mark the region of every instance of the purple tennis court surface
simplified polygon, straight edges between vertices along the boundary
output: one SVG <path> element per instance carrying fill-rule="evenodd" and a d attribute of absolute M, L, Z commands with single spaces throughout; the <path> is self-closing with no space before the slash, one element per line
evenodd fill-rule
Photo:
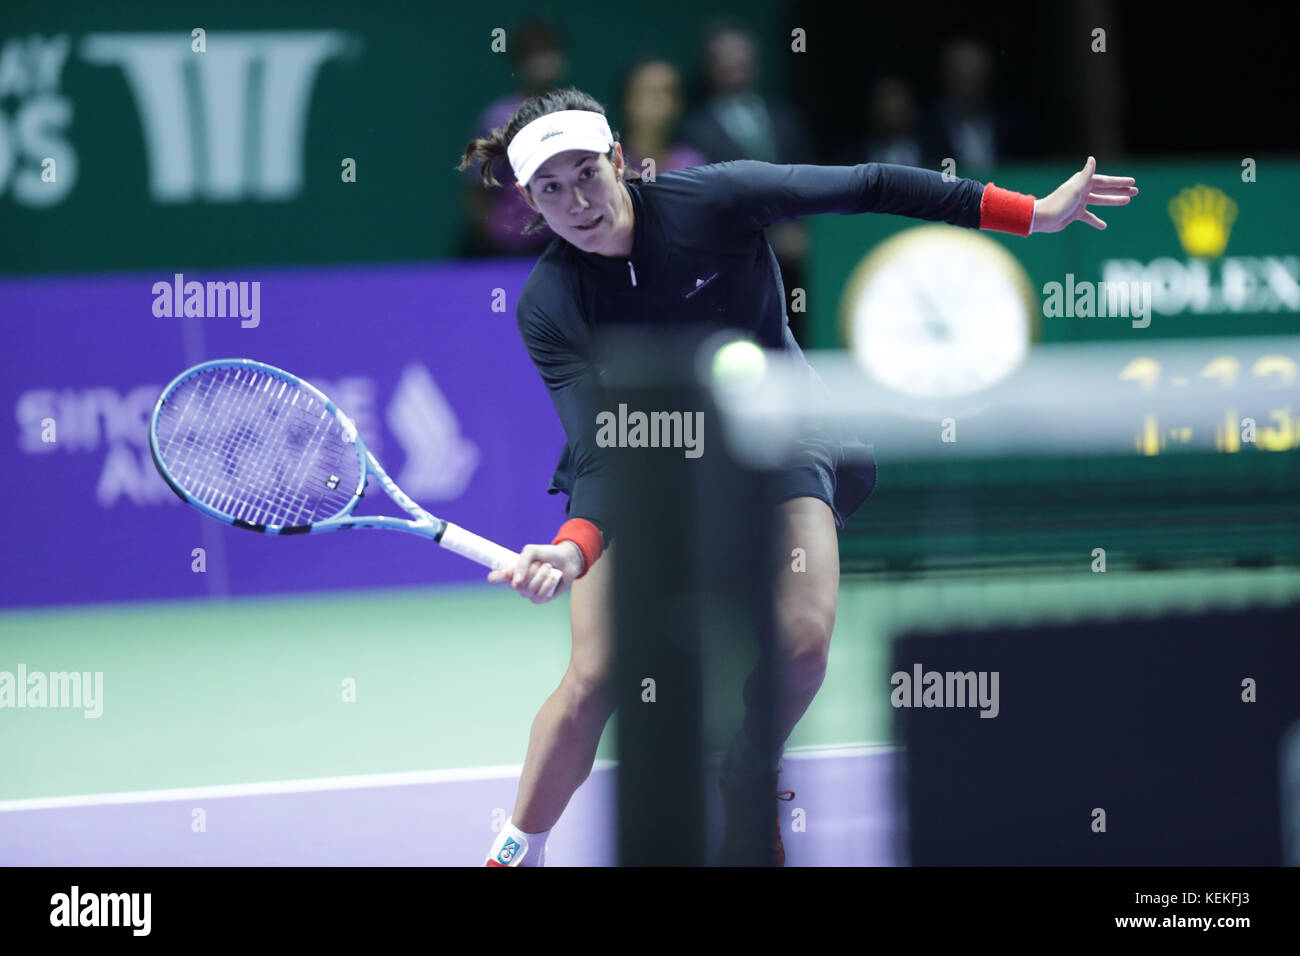
<path fill-rule="evenodd" d="M 73 866 L 328 866 L 351 865 L 434 866 L 481 865 L 493 841 L 493 810 L 502 807 L 501 820 L 513 805 L 518 777 L 502 777 L 235 796 L 195 795 L 179 799 L 32 809 L 5 809 L 0 814 L 0 865 Z M 894 806 L 894 753 L 888 750 L 849 752 L 841 750 L 815 754 L 787 754 L 780 785 L 797 792 L 794 801 L 779 803 L 788 866 L 896 866 L 902 843 Z M 616 768 L 599 765 L 575 795 L 547 842 L 547 866 L 608 866 L 616 864 L 614 839 Z M 804 832 L 792 832 L 792 812 L 803 810 Z M 194 832 L 195 810 L 203 811 L 204 832 Z M 720 814 L 715 789 L 711 788 L 711 819 Z"/>

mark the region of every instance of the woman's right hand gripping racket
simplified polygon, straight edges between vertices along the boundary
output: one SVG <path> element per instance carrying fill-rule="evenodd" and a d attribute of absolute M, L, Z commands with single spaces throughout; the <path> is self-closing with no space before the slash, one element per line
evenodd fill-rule
<path fill-rule="evenodd" d="M 182 500 L 220 522 L 253 531 L 277 535 L 322 533 L 349 528 L 376 528 L 417 534 L 493 570 L 514 568 L 521 555 L 427 512 L 400 490 L 366 447 L 350 419 L 316 388 L 284 370 L 248 359 L 226 359 L 202 363 L 181 373 L 168 385 L 155 405 L 150 428 L 151 457 L 165 481 Z M 366 487 L 367 475 L 373 475 L 388 494 L 411 518 L 351 515 Z M 541 597 L 550 598 L 563 578 L 562 570 L 553 567 Z"/>

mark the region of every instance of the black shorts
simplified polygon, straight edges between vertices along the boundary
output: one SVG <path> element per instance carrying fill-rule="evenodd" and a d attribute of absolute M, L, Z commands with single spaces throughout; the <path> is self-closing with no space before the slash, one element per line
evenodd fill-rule
<path fill-rule="evenodd" d="M 819 430 L 801 442 L 800 463 L 784 468 L 776 484 L 776 502 L 798 497 L 812 497 L 823 501 L 830 507 L 838 530 L 843 530 L 846 522 L 861 506 L 873 492 L 878 478 L 878 469 L 873 446 L 863 444 L 854 437 L 841 434 L 837 438 Z M 567 518 L 571 513 L 571 494 L 560 480 L 567 459 L 562 455 L 561 464 L 547 492 L 551 494 L 564 493 L 567 498 L 565 512 Z"/>
<path fill-rule="evenodd" d="M 841 459 L 837 467 L 832 461 L 816 460 L 806 465 L 785 469 L 777 481 L 777 502 L 799 497 L 811 497 L 824 501 L 831 509 L 837 528 L 842 531 L 846 522 L 860 507 L 874 490 L 878 475 L 878 470 L 872 446 L 854 446 L 856 454 L 851 462 Z"/>

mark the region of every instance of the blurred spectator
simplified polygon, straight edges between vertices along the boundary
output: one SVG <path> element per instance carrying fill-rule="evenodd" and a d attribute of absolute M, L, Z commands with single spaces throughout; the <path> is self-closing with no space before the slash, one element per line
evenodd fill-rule
<path fill-rule="evenodd" d="M 914 166 L 922 166 L 922 154 L 917 123 L 917 109 L 913 91 L 906 81 L 897 76 L 885 76 L 873 86 L 866 105 L 867 136 L 837 153 L 836 162 L 841 165 L 855 165 L 868 162 L 875 162 Z"/>
<path fill-rule="evenodd" d="M 782 164 L 813 162 L 812 151 L 799 114 L 782 103 L 767 100 L 758 91 L 758 63 L 754 36 L 740 20 L 723 19 L 708 28 L 703 37 L 700 68 L 705 84 L 703 101 L 688 114 L 682 125 L 682 138 L 703 152 L 710 164 L 743 158 Z M 794 288 L 806 288 L 804 266 L 808 245 L 806 224 L 796 220 L 769 227 L 765 232 L 780 265 L 788 303 Z M 789 315 L 792 332 L 802 345 L 802 312 Z"/>
<path fill-rule="evenodd" d="M 708 30 L 704 38 L 701 68 L 705 81 L 705 100 L 689 113 L 683 124 L 682 137 L 703 152 L 711 163 L 745 158 L 777 163 L 807 163 L 813 160 L 802 122 L 794 111 L 783 104 L 766 100 L 757 90 L 758 68 L 754 37 L 742 23 L 728 20 L 719 23 Z"/>
<path fill-rule="evenodd" d="M 644 175 L 643 160 L 653 158 L 657 174 L 689 166 L 707 165 L 708 159 L 702 152 L 676 139 L 676 127 L 683 111 L 683 104 L 680 75 L 673 64 L 660 58 L 646 57 L 634 63 L 625 74 L 620 88 L 619 109 L 623 122 L 620 132 L 623 156 L 627 165 Z"/>
<path fill-rule="evenodd" d="M 943 93 L 927 112 L 922 122 L 922 151 L 927 165 L 937 166 L 946 158 L 954 158 L 959 166 L 978 170 L 989 170 L 999 163 L 1020 153 L 1020 125 L 1018 115 L 1009 107 L 994 100 L 993 92 L 994 79 L 992 55 L 983 41 L 969 38 L 951 40 L 944 48 L 941 61 Z"/>
<path fill-rule="evenodd" d="M 515 177 L 504 156 L 493 166 L 493 174 L 503 187 L 489 190 L 483 188 L 477 166 L 465 171 L 465 206 L 466 222 L 461 253 L 466 256 L 514 255 L 524 256 L 541 252 L 555 236 L 546 226 L 526 237 L 520 231 L 535 215 L 514 187 Z M 562 85 L 568 66 L 560 34 L 543 20 L 532 20 L 507 33 L 507 53 L 514 62 L 518 88 L 488 105 L 479 116 L 470 138 L 488 135 L 492 129 L 504 126 L 517 107 L 526 99 Z"/>

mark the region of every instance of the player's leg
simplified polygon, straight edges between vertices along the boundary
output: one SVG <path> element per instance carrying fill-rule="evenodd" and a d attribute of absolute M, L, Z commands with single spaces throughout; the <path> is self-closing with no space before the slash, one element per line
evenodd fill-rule
<path fill-rule="evenodd" d="M 776 580 L 776 654 L 779 694 L 775 711 L 776 739 L 782 746 L 812 702 L 824 679 L 837 609 L 840 575 L 838 535 L 833 514 L 826 502 L 809 496 L 784 501 L 780 509 L 779 537 L 782 559 Z M 802 558 L 791 557 L 795 549 L 802 550 Z"/>
<path fill-rule="evenodd" d="M 798 497 L 782 502 L 777 509 L 778 560 L 775 584 L 775 658 L 778 694 L 773 714 L 776 742 L 782 746 L 807 709 L 824 680 L 838 600 L 839 574 L 838 537 L 833 514 L 825 501 L 810 497 Z M 775 768 L 780 751 L 767 755 L 757 754 L 751 725 L 755 691 L 755 673 L 750 674 L 744 685 L 745 723 L 728 759 L 743 764 L 746 769 Z"/>
<path fill-rule="evenodd" d="M 570 664 L 556 691 L 545 702 L 534 721 L 517 798 L 515 819 L 525 831 L 550 829 L 558 819 L 571 796 L 590 773 L 600 736 L 614 707 L 609 686 L 612 649 L 610 637 L 613 547 L 592 566 L 591 571 L 572 585 L 570 603 L 572 646 Z"/>
<path fill-rule="evenodd" d="M 776 788 L 782 750 L 788 737 L 809 706 L 824 679 L 837 606 L 839 578 L 838 537 L 833 514 L 826 502 L 812 497 L 799 497 L 783 501 L 777 510 L 777 565 L 774 602 L 774 657 L 777 695 L 773 714 L 776 748 L 769 752 L 760 751 L 753 725 L 756 700 L 756 672 L 751 672 L 744 685 L 745 718 L 724 760 L 721 779 L 727 828 L 723 842 L 722 863 L 751 861 L 742 835 L 754 832 L 754 822 L 743 819 L 736 809 L 732 786 L 741 779 L 765 778 Z M 778 865 L 784 865 L 785 856 L 778 823 L 774 832 L 774 857 Z M 792 800 L 793 791 L 785 791 L 778 796 Z"/>
<path fill-rule="evenodd" d="M 585 575 L 573 583 L 570 595 L 572 646 L 570 664 L 557 689 L 549 696 L 534 719 L 514 810 L 507 827 L 518 831 L 529 848 L 519 865 L 540 864 L 546 836 L 559 818 L 574 793 L 590 774 L 601 734 L 614 708 L 609 684 L 612 648 L 610 636 L 613 544 Z M 507 842 L 499 837 L 498 845 Z"/>

